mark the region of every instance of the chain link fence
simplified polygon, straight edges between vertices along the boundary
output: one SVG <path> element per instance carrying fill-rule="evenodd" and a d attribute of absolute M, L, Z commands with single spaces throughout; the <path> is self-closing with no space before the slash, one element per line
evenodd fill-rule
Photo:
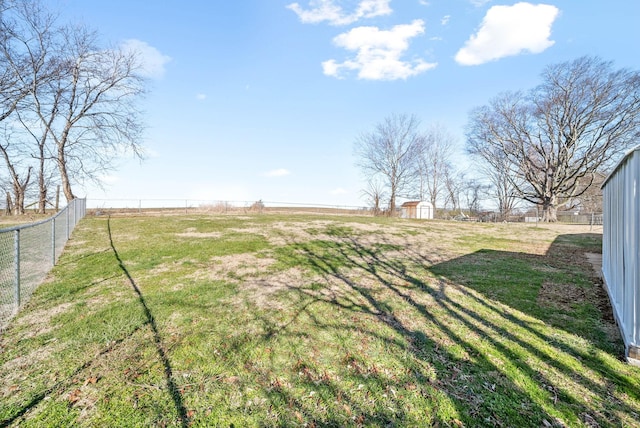
<path fill-rule="evenodd" d="M 22 304 L 26 302 L 37 287 L 44 280 L 50 269 L 54 266 L 77 223 L 86 215 L 86 199 L 75 199 L 66 207 L 54 216 L 43 221 L 4 229 L 0 229 L 0 332 L 4 329 L 10 320 L 18 311 Z"/>
<path fill-rule="evenodd" d="M 277 202 L 260 200 L 254 201 L 235 201 L 188 199 L 92 199 L 88 201 L 88 208 L 90 212 L 99 215 L 114 213 L 140 213 L 161 215 L 201 213 L 224 214 L 263 213 L 311 213 L 357 215 L 374 215 L 374 210 L 360 206 L 305 203 Z"/>

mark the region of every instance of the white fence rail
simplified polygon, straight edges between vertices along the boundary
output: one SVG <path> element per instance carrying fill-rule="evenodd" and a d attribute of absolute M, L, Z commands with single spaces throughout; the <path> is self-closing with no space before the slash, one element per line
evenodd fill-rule
<path fill-rule="evenodd" d="M 86 214 L 86 199 L 74 199 L 69 205 L 52 217 L 39 222 L 17 226 L 0 230 L 0 332 L 4 329 L 10 320 L 27 300 L 44 279 L 59 257 L 75 226 Z"/>
<path fill-rule="evenodd" d="M 625 156 L 605 182 L 603 186 L 603 206 L 604 212 L 603 235 L 603 263 L 602 270 L 608 294 L 625 343 L 627 360 L 640 366 L 640 194 L 640 145 Z"/>

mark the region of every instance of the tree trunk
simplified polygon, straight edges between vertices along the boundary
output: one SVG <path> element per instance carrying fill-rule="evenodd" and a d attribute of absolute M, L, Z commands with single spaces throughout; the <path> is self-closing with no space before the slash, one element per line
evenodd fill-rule
<path fill-rule="evenodd" d="M 554 195 L 550 197 L 546 197 L 543 201 L 542 206 L 543 211 L 542 216 L 542 222 L 557 222 L 557 199 Z"/>
<path fill-rule="evenodd" d="M 25 213 L 24 204 L 25 197 L 24 196 L 24 192 L 20 185 L 14 185 L 14 206 L 13 211 L 15 216 L 23 215 Z"/>
<path fill-rule="evenodd" d="M 38 212 L 41 214 L 46 214 L 47 189 L 46 184 L 44 176 L 44 169 L 45 165 L 44 164 L 45 160 L 43 154 L 42 154 L 40 158 L 39 174 L 38 181 L 39 196 L 38 197 Z"/>
<path fill-rule="evenodd" d="M 7 192 L 6 197 L 6 215 L 11 215 L 13 206 L 12 205 L 12 200 L 11 196 L 9 192 Z"/>
<path fill-rule="evenodd" d="M 395 193 L 395 189 L 392 189 L 389 206 L 389 212 L 388 216 L 391 217 L 395 216 L 396 207 L 396 203 L 395 201 L 396 197 Z"/>
<path fill-rule="evenodd" d="M 67 169 L 66 160 L 64 152 L 64 148 L 59 147 L 58 152 L 58 156 L 57 161 L 60 174 L 61 181 L 63 192 L 66 198 L 67 202 L 71 202 L 75 197 L 72 191 L 71 185 Z"/>
<path fill-rule="evenodd" d="M 378 216 L 380 212 L 380 196 L 377 194 L 375 194 L 374 197 L 374 216 Z"/>

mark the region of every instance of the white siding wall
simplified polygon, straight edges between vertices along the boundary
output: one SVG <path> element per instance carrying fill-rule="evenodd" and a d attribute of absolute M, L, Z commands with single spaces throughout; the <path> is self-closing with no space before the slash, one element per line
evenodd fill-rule
<path fill-rule="evenodd" d="M 417 218 L 422 219 L 433 219 L 434 217 L 433 209 L 430 203 L 428 202 L 420 202 L 417 207 Z"/>
<path fill-rule="evenodd" d="M 640 145 L 625 156 L 604 184 L 603 193 L 604 226 L 603 237 L 603 274 L 611 302 L 624 339 L 628 354 L 636 355 L 640 346 L 640 206 Z"/>

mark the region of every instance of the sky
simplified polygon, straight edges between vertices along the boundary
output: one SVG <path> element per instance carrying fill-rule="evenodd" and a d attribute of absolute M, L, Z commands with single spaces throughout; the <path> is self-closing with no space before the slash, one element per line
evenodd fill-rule
<path fill-rule="evenodd" d="M 456 138 L 455 166 L 471 177 L 477 174 L 464 152 L 464 129 L 471 109 L 484 105 L 501 92 L 530 89 L 540 83 L 540 73 L 549 65 L 592 54 L 613 62 L 616 68 L 640 69 L 640 0 L 550 0 L 542 3 L 482 0 L 178 0 L 47 0 L 63 21 L 79 22 L 97 30 L 105 43 L 128 46 L 141 52 L 150 90 L 141 105 L 145 112 L 144 161 L 123 157 L 114 171 L 102 177 L 103 189 L 90 185 L 75 188 L 78 195 L 87 197 L 90 205 L 110 205 L 104 200 L 147 200 L 256 201 L 365 206 L 361 193 L 365 180 L 356 165 L 353 149 L 355 139 L 392 114 L 415 114 L 425 129 L 434 124 L 442 125 Z"/>

